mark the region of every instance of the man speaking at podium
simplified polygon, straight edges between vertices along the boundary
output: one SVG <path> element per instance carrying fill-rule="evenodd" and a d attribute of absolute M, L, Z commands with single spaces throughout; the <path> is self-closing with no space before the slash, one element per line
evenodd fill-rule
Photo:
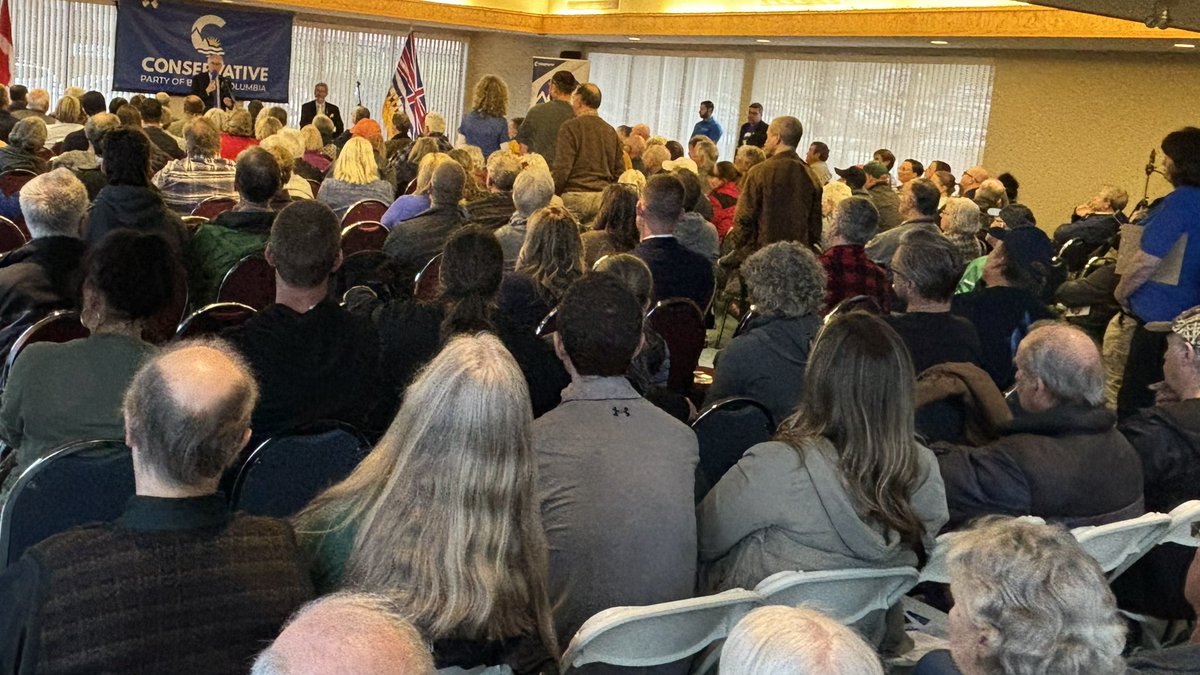
<path fill-rule="evenodd" d="M 229 77 L 221 75 L 224 66 L 223 57 L 219 55 L 209 55 L 207 59 L 207 70 L 194 76 L 192 80 L 190 94 L 195 95 L 205 102 L 205 110 L 217 107 L 226 110 L 232 110 L 236 99 L 233 92 L 232 81 Z"/>

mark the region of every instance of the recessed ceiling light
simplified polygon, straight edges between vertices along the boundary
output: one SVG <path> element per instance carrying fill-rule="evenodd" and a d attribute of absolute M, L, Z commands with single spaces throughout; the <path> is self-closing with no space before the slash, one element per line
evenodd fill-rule
<path fill-rule="evenodd" d="M 769 43 L 772 41 L 769 39 L 756 39 L 757 44 L 758 43 Z"/>
<path fill-rule="evenodd" d="M 932 40 L 929 44 L 943 46 L 949 44 L 949 42 L 944 40 Z"/>
<path fill-rule="evenodd" d="M 1178 43 L 1174 44 L 1174 48 L 1187 49 L 1195 49 L 1197 45 L 1186 43 Z"/>
<path fill-rule="evenodd" d="M 630 41 L 639 41 L 642 39 L 639 37 L 630 36 L 626 38 Z"/>

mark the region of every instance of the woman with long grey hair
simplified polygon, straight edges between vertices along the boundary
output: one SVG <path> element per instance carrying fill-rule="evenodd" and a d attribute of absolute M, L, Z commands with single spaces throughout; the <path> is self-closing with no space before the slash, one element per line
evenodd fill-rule
<path fill-rule="evenodd" d="M 933 452 L 915 442 L 913 366 L 901 338 L 877 316 L 854 312 L 834 318 L 820 331 L 808 360 L 801 403 L 795 413 L 782 422 L 774 440 L 751 447 L 706 496 L 697 509 L 702 588 L 710 592 L 740 587 L 749 588 L 778 571 L 919 566 L 932 549 L 934 538 L 948 518 L 943 482 Z M 870 613 L 854 627 L 885 653 L 897 653 L 904 638 L 899 612 L 893 611 L 886 625 L 881 612 Z"/>
<path fill-rule="evenodd" d="M 313 555 L 315 585 L 323 592 L 342 587 L 389 595 L 432 643 L 438 668 L 507 664 L 517 673 L 535 673 L 555 662 L 558 652 L 547 593 L 548 552 L 535 493 L 536 461 L 531 444 L 531 407 L 524 378 L 516 362 L 498 339 L 487 334 L 454 338 L 409 387 L 400 410 L 385 436 L 349 477 L 321 494 L 295 518 L 298 535 Z"/>

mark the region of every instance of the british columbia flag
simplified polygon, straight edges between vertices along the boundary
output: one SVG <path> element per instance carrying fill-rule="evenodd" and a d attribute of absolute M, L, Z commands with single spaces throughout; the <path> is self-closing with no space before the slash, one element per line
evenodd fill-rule
<path fill-rule="evenodd" d="M 383 120 L 388 127 L 389 136 L 394 134 L 395 130 L 391 124 L 391 118 L 394 113 L 402 109 L 408 114 L 415 136 L 424 132 L 424 123 L 427 111 L 424 88 L 416 55 L 414 35 L 411 31 L 407 37 L 394 73 L 389 91 L 385 98 L 383 108 Z"/>

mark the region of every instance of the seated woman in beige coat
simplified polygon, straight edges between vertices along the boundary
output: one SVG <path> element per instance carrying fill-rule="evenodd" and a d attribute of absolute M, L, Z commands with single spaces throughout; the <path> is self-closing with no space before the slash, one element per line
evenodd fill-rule
<path fill-rule="evenodd" d="M 932 549 L 934 538 L 948 518 L 943 484 L 934 454 L 914 440 L 913 367 L 907 350 L 897 333 L 881 320 L 865 313 L 852 313 L 832 320 L 818 335 L 808 361 L 802 400 L 796 412 L 781 424 L 775 440 L 753 446 L 704 499 L 697 510 L 702 591 L 713 592 L 737 587 L 752 588 L 766 577 L 779 571 L 918 566 Z M 870 641 L 890 652 L 903 630 L 886 630 L 882 615 L 874 613 L 855 626 Z M 888 618 L 899 620 L 899 611 Z"/>

